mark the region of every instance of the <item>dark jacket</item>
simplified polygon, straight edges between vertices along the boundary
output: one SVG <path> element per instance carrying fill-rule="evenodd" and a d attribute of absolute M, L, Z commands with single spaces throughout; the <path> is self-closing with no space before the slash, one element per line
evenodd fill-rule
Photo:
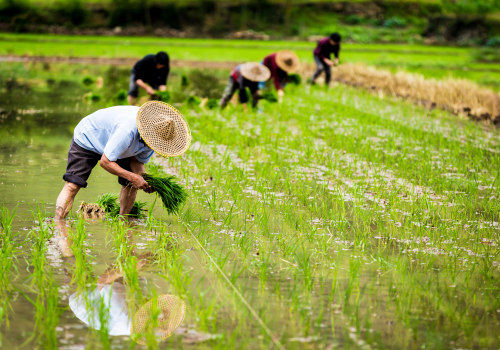
<path fill-rule="evenodd" d="M 160 69 L 156 69 L 156 64 L 155 55 L 151 54 L 146 56 L 135 64 L 132 70 L 135 75 L 136 80 L 140 79 L 149 84 L 151 87 L 156 88 L 162 85 L 166 85 L 166 83 L 170 68 L 168 63 L 165 67 Z"/>
<path fill-rule="evenodd" d="M 329 37 L 328 37 L 321 39 L 318 43 L 313 53 L 317 56 L 321 58 L 323 60 L 326 58 L 331 59 L 331 53 L 335 53 L 334 54 L 337 59 L 339 56 L 340 46 L 340 42 L 336 45 L 331 45 L 329 42 Z"/>

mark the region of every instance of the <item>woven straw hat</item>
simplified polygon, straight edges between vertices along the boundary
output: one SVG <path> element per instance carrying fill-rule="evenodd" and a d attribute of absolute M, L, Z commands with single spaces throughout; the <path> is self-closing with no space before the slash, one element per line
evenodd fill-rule
<path fill-rule="evenodd" d="M 155 299 L 150 300 L 137 311 L 133 318 L 130 329 L 130 333 L 136 342 L 143 345 L 147 345 L 147 334 L 154 335 L 157 340 L 163 340 L 172 335 L 175 329 L 178 328 L 184 319 L 186 307 L 184 302 L 178 296 L 162 294 L 157 297 L 157 306 L 154 307 L 153 302 Z M 154 313 L 159 313 L 155 320 Z"/>
<path fill-rule="evenodd" d="M 170 105 L 166 103 L 158 101 L 150 101 L 141 106 L 137 114 L 136 121 L 139 132 L 144 141 L 150 148 L 163 157 L 173 157 L 181 155 L 189 148 L 191 140 L 191 133 L 188 125 L 182 114 Z"/>
<path fill-rule="evenodd" d="M 256 82 L 266 81 L 270 78 L 271 74 L 269 69 L 265 66 L 259 63 L 249 62 L 241 65 L 240 70 L 243 77 L 251 81 Z"/>
<path fill-rule="evenodd" d="M 300 60 L 299 58 L 294 52 L 286 50 L 283 50 L 276 53 L 276 62 L 279 68 L 283 70 L 288 73 L 292 73 L 296 71 L 297 71 L 300 66 Z"/>

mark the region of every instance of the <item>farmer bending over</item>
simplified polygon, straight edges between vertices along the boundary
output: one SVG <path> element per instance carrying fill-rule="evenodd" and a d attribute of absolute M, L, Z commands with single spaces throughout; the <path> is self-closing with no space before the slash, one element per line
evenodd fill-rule
<path fill-rule="evenodd" d="M 122 186 L 119 198 L 120 202 L 120 215 L 126 215 L 130 213 L 139 189 L 151 194 L 153 190 L 140 174 L 145 173 L 145 164 L 149 162 L 154 152 L 164 157 L 178 156 L 184 153 L 189 147 L 191 136 L 188 125 L 181 114 L 169 105 L 156 101 L 145 103 L 141 108 L 133 106 L 118 106 L 99 110 L 81 120 L 74 130 L 74 134 L 69 150 L 67 168 L 63 178 L 66 182 L 57 200 L 55 217 L 56 221 L 64 219 L 71 209 L 74 199 L 80 188 L 87 187 L 87 181 L 93 169 L 100 160 L 100 166 L 110 173 L 118 177 L 118 182 Z"/>
<path fill-rule="evenodd" d="M 239 92 L 239 100 L 246 113 L 248 98 L 246 88 L 249 88 L 252 99 L 252 107 L 256 108 L 258 101 L 261 97 L 259 90 L 259 82 L 268 80 L 271 74 L 268 68 L 261 64 L 248 62 L 250 63 L 240 64 L 231 71 L 228 84 L 220 101 L 220 108 L 223 109 L 228 103 L 236 91 L 237 89 Z"/>
<path fill-rule="evenodd" d="M 337 33 L 333 33 L 328 37 L 321 39 L 318 43 L 313 53 L 317 68 L 313 75 L 311 79 L 311 84 L 314 84 L 318 76 L 324 71 L 325 73 L 325 85 L 329 85 L 331 78 L 331 66 L 337 66 L 339 62 L 339 53 L 340 49 L 341 35 Z M 335 57 L 333 63 L 331 60 L 331 53 L 334 53 Z"/>
<path fill-rule="evenodd" d="M 265 57 L 262 63 L 270 70 L 271 76 L 273 80 L 274 85 L 278 93 L 278 97 L 280 102 L 281 102 L 284 95 L 284 88 L 288 82 L 288 75 L 294 72 L 298 69 L 300 65 L 300 61 L 298 57 L 294 52 L 283 50 L 276 53 L 273 53 Z M 261 84 L 262 89 L 264 84 Z"/>
<path fill-rule="evenodd" d="M 169 72 L 169 55 L 162 51 L 155 55 L 151 54 L 146 56 L 135 64 L 131 71 L 128 95 L 128 103 L 131 105 L 135 105 L 138 95 L 140 87 L 146 91 L 149 95 L 154 95 L 156 90 L 164 91 L 166 88 L 167 79 Z"/>

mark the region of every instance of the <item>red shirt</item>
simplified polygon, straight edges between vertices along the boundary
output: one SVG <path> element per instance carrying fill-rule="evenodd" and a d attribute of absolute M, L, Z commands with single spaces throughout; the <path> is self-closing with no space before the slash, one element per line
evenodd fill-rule
<path fill-rule="evenodd" d="M 262 64 L 267 67 L 270 71 L 271 73 L 271 77 L 273 80 L 276 90 L 281 90 L 284 86 L 284 80 L 289 76 L 286 72 L 279 68 L 276 62 L 276 57 L 277 53 L 272 53 L 264 58 Z"/>
<path fill-rule="evenodd" d="M 336 45 L 331 45 L 329 42 L 330 39 L 331 38 L 327 37 L 322 39 L 318 42 L 317 46 L 314 51 L 314 55 L 318 56 L 323 60 L 326 58 L 330 59 L 331 57 L 331 53 L 335 53 L 334 54 L 337 59 L 339 56 L 340 46 L 340 42 Z"/>

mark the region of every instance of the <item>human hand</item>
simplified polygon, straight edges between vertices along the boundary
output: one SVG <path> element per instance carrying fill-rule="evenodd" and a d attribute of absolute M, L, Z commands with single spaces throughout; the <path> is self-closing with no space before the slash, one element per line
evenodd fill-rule
<path fill-rule="evenodd" d="M 335 58 L 334 63 L 334 64 L 336 67 L 339 63 L 339 59 L 337 58 Z"/>
<path fill-rule="evenodd" d="M 132 184 L 134 188 L 140 189 L 146 192 L 146 193 L 150 193 L 154 192 L 153 188 L 146 182 L 142 176 L 135 174 L 132 180 L 130 181 Z"/>
<path fill-rule="evenodd" d="M 154 95 L 156 92 L 154 89 L 148 86 L 146 89 L 146 92 L 150 95 Z"/>
<path fill-rule="evenodd" d="M 325 57 L 324 61 L 327 65 L 332 66 L 333 64 L 333 63 L 330 59 L 326 58 Z"/>
<path fill-rule="evenodd" d="M 279 103 L 281 103 L 285 94 L 283 90 L 281 89 L 279 90 L 278 91 L 278 99 Z"/>

